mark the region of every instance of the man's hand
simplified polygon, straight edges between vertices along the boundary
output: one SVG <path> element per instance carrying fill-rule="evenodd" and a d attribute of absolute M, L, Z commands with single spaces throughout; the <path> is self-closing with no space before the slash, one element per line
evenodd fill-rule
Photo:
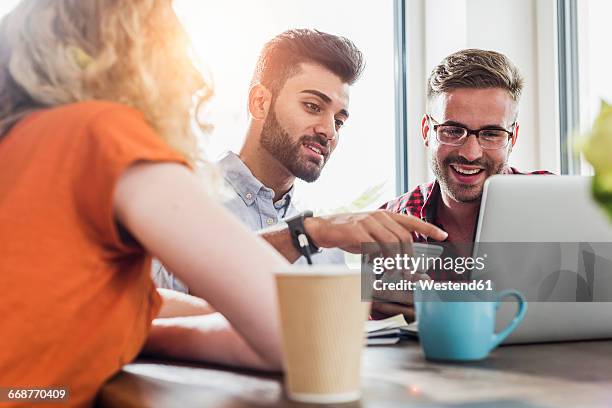
<path fill-rule="evenodd" d="M 398 314 L 402 314 L 407 322 L 409 323 L 415 320 L 415 312 L 412 291 L 407 290 L 403 291 L 393 290 L 374 290 L 372 294 L 373 300 L 371 306 L 371 317 L 376 320 L 390 317 Z"/>
<path fill-rule="evenodd" d="M 398 247 L 402 253 L 412 254 L 412 232 L 416 232 L 439 241 L 444 241 L 447 237 L 447 233 L 435 226 L 410 215 L 405 215 L 393 213 L 381 210 L 370 212 L 352 213 L 310 218 L 305 219 L 306 231 L 317 246 L 326 248 L 333 247 L 338 247 L 346 251 L 357 253 L 361 251 L 363 243 L 373 242 L 379 244 L 380 248 L 389 255 L 397 253 Z M 412 292 L 408 291 L 401 292 L 388 290 L 375 292 L 372 304 L 372 318 L 377 319 L 384 318 L 399 314 L 403 314 L 407 322 L 415 321 L 415 315 Z M 427 275 L 409 274 L 406 278 L 411 280 L 428 279 Z"/>
<path fill-rule="evenodd" d="M 371 317 L 375 320 L 391 317 L 399 314 L 403 315 L 407 323 L 413 322 L 416 318 L 414 303 L 413 292 L 408 290 L 403 291 L 393 290 L 374 290 L 372 294 L 373 298 L 371 306 Z M 430 280 L 429 276 L 425 274 L 418 274 L 403 274 L 405 279 L 415 282 L 421 280 Z"/>
<path fill-rule="evenodd" d="M 372 319 L 376 320 L 383 319 L 394 316 L 399 314 L 403 315 L 407 323 L 410 323 L 414 321 L 416 317 L 413 303 L 408 301 L 404 304 L 400 303 L 390 302 L 373 301 L 371 305 L 371 315 Z"/>
<path fill-rule="evenodd" d="M 327 248 L 337 247 L 348 252 L 359 253 L 363 243 L 375 242 L 384 248 L 392 245 L 404 247 L 406 252 L 411 253 L 412 232 L 416 232 L 439 241 L 444 241 L 447 237 L 447 233 L 435 226 L 410 215 L 397 214 L 382 210 L 377 210 L 369 212 L 338 214 L 328 216 L 307 218 L 304 223 L 306 231 L 311 238 L 318 247 Z"/>
<path fill-rule="evenodd" d="M 162 299 L 162 305 L 157 317 L 160 318 L 165 318 L 181 316 L 189 316 L 210 314 L 216 311 L 203 299 L 173 290 L 158 288 L 157 291 Z"/>

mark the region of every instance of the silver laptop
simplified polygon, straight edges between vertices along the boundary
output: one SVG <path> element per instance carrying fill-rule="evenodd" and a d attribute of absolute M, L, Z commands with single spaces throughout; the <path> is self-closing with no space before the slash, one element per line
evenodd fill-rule
<path fill-rule="evenodd" d="M 485 183 L 475 241 L 474 256 L 493 251 L 499 254 L 488 254 L 490 259 L 496 259 L 484 274 L 505 287 L 514 287 L 528 297 L 528 309 L 524 320 L 506 340 L 505 344 L 612 338 L 612 234 L 612 223 L 594 202 L 591 195 L 591 178 L 578 176 L 493 176 Z M 497 330 L 501 330 L 517 311 L 514 302 L 502 302 L 496 321 Z M 574 297 L 576 301 L 566 301 Z"/>

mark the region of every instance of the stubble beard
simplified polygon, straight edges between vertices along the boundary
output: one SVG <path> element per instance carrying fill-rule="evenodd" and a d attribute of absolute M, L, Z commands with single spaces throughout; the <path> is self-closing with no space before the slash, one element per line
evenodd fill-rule
<path fill-rule="evenodd" d="M 320 165 L 310 160 L 304 158 L 300 156 L 300 151 L 301 147 L 305 141 L 312 141 L 327 147 L 328 141 L 316 136 L 301 136 L 296 143 L 293 143 L 289 134 L 283 128 L 278 121 L 273 108 L 272 108 L 263 125 L 260 143 L 263 148 L 278 161 L 294 176 L 309 183 L 316 181 L 319 177 L 326 162 L 326 158 Z"/>
<path fill-rule="evenodd" d="M 464 203 L 472 203 L 481 200 L 483 192 L 484 184 L 474 185 L 469 185 L 456 182 L 450 174 L 450 164 L 475 165 L 483 167 L 486 176 L 485 180 L 489 177 L 496 174 L 503 174 L 507 164 L 507 160 L 497 166 L 489 160 L 481 159 L 471 162 L 458 155 L 451 156 L 447 156 L 441 165 L 435 154 L 430 154 L 430 164 L 435 176 L 439 183 L 441 190 L 447 194 L 452 199 L 457 202 Z"/>

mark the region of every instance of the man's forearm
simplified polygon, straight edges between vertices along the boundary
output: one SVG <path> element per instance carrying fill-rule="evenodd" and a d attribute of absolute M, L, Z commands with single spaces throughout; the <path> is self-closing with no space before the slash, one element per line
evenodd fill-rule
<path fill-rule="evenodd" d="M 294 263 L 301 255 L 298 250 L 294 247 L 289 229 L 285 227 L 281 229 L 277 228 L 263 230 L 258 232 L 258 235 L 264 239 L 291 263 Z"/>

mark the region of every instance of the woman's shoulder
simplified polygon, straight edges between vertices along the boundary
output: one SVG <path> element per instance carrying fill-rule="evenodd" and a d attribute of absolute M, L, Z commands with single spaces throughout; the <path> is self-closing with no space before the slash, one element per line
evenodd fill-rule
<path fill-rule="evenodd" d="M 64 123 L 69 122 L 85 122 L 95 120 L 100 116 L 109 117 L 115 116 L 118 117 L 131 117 L 139 120 L 144 121 L 144 115 L 136 109 L 127 105 L 111 101 L 101 100 L 88 100 L 79 102 L 61 105 L 39 111 L 37 114 L 46 116 L 47 119 L 56 119 Z"/>
<path fill-rule="evenodd" d="M 150 128 L 143 114 L 135 108 L 116 102 L 101 100 L 89 100 L 39 109 L 30 113 L 18 122 L 12 129 L 11 133 L 33 132 L 39 134 L 42 129 L 51 130 L 56 134 L 67 133 L 74 135 L 76 129 L 90 129 L 95 126 L 122 127 L 128 124 L 132 127 Z"/>
<path fill-rule="evenodd" d="M 42 135 L 50 143 L 56 143 L 64 139 L 85 141 L 90 143 L 102 140 L 106 143 L 114 138 L 118 142 L 122 141 L 151 140 L 161 143 L 161 139 L 147 121 L 143 113 L 136 109 L 127 105 L 110 101 L 98 100 L 90 100 L 41 109 L 30 114 L 14 127 L 13 132 L 37 134 L 37 141 L 43 141 Z"/>
<path fill-rule="evenodd" d="M 94 154 L 98 159 L 105 158 L 111 161 L 117 161 L 120 155 L 127 159 L 132 156 L 137 157 L 143 156 L 150 157 L 165 156 L 179 157 L 149 124 L 143 113 L 136 109 L 120 103 L 100 100 L 92 100 L 41 109 L 32 113 L 23 119 L 12 129 L 7 141 L 12 141 L 23 148 L 35 144 L 47 152 L 58 151 L 64 152 L 61 156 L 67 160 L 72 151 L 74 158 L 80 160 L 88 154 Z"/>

